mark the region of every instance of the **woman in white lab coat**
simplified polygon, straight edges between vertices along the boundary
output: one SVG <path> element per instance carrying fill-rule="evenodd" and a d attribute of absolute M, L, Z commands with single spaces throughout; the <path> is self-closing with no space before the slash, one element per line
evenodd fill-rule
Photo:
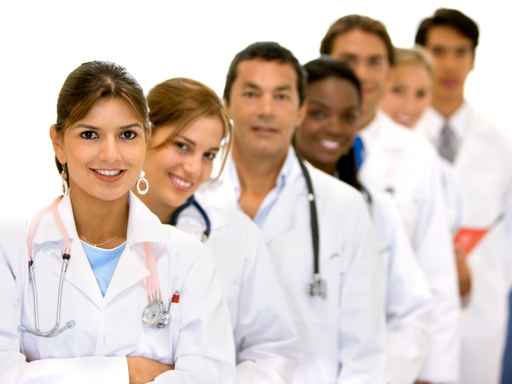
<path fill-rule="evenodd" d="M 125 69 L 112 63 L 90 62 L 77 67 L 67 78 L 59 95 L 56 124 L 50 130 L 58 167 L 66 190 L 64 195 L 34 217 L 27 231 L 20 236 L 27 242 L 22 251 L 9 238 L 0 259 L 1 305 L 3 312 L 0 322 L 0 383 L 227 383 L 232 382 L 234 373 L 233 346 L 229 316 L 209 253 L 201 243 L 169 226 L 165 226 L 129 191 L 136 183 L 139 193 L 147 192 L 149 185 L 142 170 L 150 128 L 147 117 L 147 105 L 141 88 Z"/>
<path fill-rule="evenodd" d="M 320 169 L 353 186 L 365 195 L 377 232 L 379 243 L 380 256 L 385 258 L 387 277 L 386 308 L 387 326 L 387 377 L 389 384 L 412 383 L 418 376 L 428 352 L 430 344 L 430 335 L 429 324 L 431 305 L 431 295 L 424 275 L 417 263 L 397 210 L 390 198 L 381 193 L 369 191 L 358 181 L 354 145 L 357 118 L 361 107 L 361 87 L 360 82 L 348 66 L 330 59 L 319 59 L 308 63 L 304 67 L 308 76 L 307 109 L 306 116 L 301 126 L 296 130 L 295 141 L 296 149 L 302 156 Z"/>
<path fill-rule="evenodd" d="M 281 290 L 271 265 L 263 237 L 256 225 L 234 208 L 230 209 L 212 181 L 221 172 L 228 153 L 231 136 L 231 126 L 221 101 L 213 91 L 204 85 L 191 79 L 175 78 L 156 85 L 147 96 L 153 130 L 144 170 L 152 188 L 142 199 L 152 211 L 158 215 L 162 223 L 172 224 L 203 239 L 212 252 L 223 284 L 232 320 L 236 351 L 237 371 L 237 383 L 289 383 L 293 376 L 300 348 Z"/>

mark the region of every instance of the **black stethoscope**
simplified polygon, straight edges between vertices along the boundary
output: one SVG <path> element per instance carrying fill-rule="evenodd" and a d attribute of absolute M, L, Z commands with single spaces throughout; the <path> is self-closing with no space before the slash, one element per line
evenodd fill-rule
<path fill-rule="evenodd" d="M 320 270 L 320 259 L 319 255 L 320 243 L 319 233 L 318 214 L 316 203 L 316 198 L 311 177 L 309 172 L 306 166 L 297 153 L 296 156 L 306 183 L 307 193 L 310 215 L 310 226 L 313 251 L 313 274 L 311 283 L 309 285 L 308 293 L 312 298 L 317 296 L 325 299 L 327 295 L 327 285 L 326 280 L 321 277 Z"/>
<path fill-rule="evenodd" d="M 313 273 L 312 280 L 308 287 L 308 294 L 312 297 L 320 297 L 325 299 L 327 295 L 327 285 L 325 279 L 322 278 L 320 272 L 320 259 L 319 255 L 320 243 L 319 233 L 318 214 L 315 195 L 312 180 L 310 174 L 301 158 L 296 154 L 302 173 L 306 183 L 308 201 L 310 213 L 310 224 L 313 253 Z M 205 224 L 205 229 L 202 235 L 202 242 L 206 241 L 209 237 L 211 232 L 211 222 L 206 211 L 192 195 L 185 203 L 174 211 L 169 221 L 170 225 L 176 226 L 180 214 L 186 209 L 191 206 L 195 207 L 200 214 Z"/>
<path fill-rule="evenodd" d="M 197 209 L 203 220 L 205 225 L 205 228 L 201 236 L 201 241 L 206 243 L 211 233 L 211 221 L 205 209 L 198 202 L 193 195 L 186 201 L 186 202 L 175 210 L 171 216 L 169 222 L 170 225 L 176 226 L 180 215 L 183 211 L 192 206 Z"/>

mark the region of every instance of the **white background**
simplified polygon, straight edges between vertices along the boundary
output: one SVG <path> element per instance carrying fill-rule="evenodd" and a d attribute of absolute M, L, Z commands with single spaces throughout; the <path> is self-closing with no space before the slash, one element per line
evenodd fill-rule
<path fill-rule="evenodd" d="M 90 0 L 58 2 L 44 1 L 4 1 L 0 6 L 0 44 L 1 50 L 0 73 L 1 149 L 0 218 L 9 218 L 30 212 L 48 203 L 60 190 L 60 182 L 53 163 L 53 155 L 48 135 L 49 126 L 55 121 L 57 94 L 67 74 L 82 62 L 97 59 L 114 61 L 126 67 L 139 81 L 145 90 L 167 78 L 178 76 L 190 77 L 205 82 L 221 94 L 227 67 L 234 54 L 250 43 L 261 40 L 274 40 L 291 49 L 302 63 L 316 57 L 320 41 L 328 27 L 337 18 L 350 13 L 365 14 L 384 21 L 396 46 L 407 47 L 412 46 L 416 27 L 422 18 L 431 15 L 436 8 L 443 6 L 459 8 L 477 21 L 482 32 L 476 65 L 467 85 L 467 97 L 492 121 L 508 132 L 509 91 L 512 87 L 510 72 L 511 47 L 510 16 L 505 2 L 491 1 L 388 1 L 340 0 L 331 2 L 318 0 L 300 1 L 296 0 L 222 1 L 128 1 Z"/>

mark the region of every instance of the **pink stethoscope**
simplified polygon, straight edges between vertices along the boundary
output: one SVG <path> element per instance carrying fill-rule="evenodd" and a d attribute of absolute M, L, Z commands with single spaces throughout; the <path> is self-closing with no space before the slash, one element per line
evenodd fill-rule
<path fill-rule="evenodd" d="M 35 216 L 30 225 L 27 239 L 28 261 L 29 276 L 33 291 L 33 295 L 34 317 L 35 327 L 31 328 L 24 326 L 19 327 L 20 331 L 43 337 L 54 337 L 59 335 L 66 330 L 72 328 L 76 325 L 74 320 L 67 321 L 65 325 L 60 327 L 64 280 L 71 257 L 71 242 L 57 209 L 61 199 L 59 196 L 51 205 L 44 209 Z M 42 331 L 39 326 L 38 295 L 37 283 L 33 257 L 33 239 L 41 220 L 42 216 L 51 211 L 51 213 L 56 224 L 63 237 L 64 245 L 62 252 L 62 263 L 59 276 L 58 295 L 55 324 L 52 328 L 46 331 Z M 146 266 L 150 274 L 144 281 L 145 289 L 148 299 L 148 303 L 143 312 L 142 317 L 143 323 L 148 326 L 158 328 L 163 328 L 167 327 L 170 321 L 170 308 L 172 303 L 179 303 L 180 299 L 180 295 L 179 291 L 175 291 L 169 301 L 168 305 L 165 305 L 162 298 L 158 273 L 156 266 L 156 260 L 153 254 L 149 243 L 144 243 L 144 256 Z"/>

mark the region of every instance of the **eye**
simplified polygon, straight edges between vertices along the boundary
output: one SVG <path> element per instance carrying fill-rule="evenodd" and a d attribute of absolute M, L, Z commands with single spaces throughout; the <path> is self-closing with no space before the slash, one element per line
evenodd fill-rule
<path fill-rule="evenodd" d="M 246 90 L 242 92 L 242 96 L 246 98 L 255 98 L 257 96 L 257 92 L 253 90 Z"/>
<path fill-rule="evenodd" d="M 443 47 L 433 47 L 431 51 L 433 55 L 433 56 L 438 57 L 442 56 L 446 53 L 446 49 Z"/>
<path fill-rule="evenodd" d="M 313 110 L 309 110 L 308 114 L 312 119 L 317 120 L 322 120 L 327 118 L 328 116 L 328 115 L 325 111 L 317 109 L 311 109 Z"/>
<path fill-rule="evenodd" d="M 401 85 L 395 85 L 391 87 L 391 92 L 396 95 L 401 95 L 405 92 L 405 88 Z"/>
<path fill-rule="evenodd" d="M 457 48 L 455 52 L 457 58 L 462 58 L 468 55 L 469 51 L 470 51 L 469 48 L 463 47 L 459 47 L 461 48 Z"/>
<path fill-rule="evenodd" d="M 179 141 L 175 141 L 174 143 L 175 147 L 179 150 L 177 151 L 181 153 L 186 153 L 190 152 L 191 148 L 190 147 L 187 143 Z"/>
<path fill-rule="evenodd" d="M 369 67 L 380 67 L 384 61 L 382 56 L 376 56 L 374 57 L 370 57 L 367 62 Z"/>
<path fill-rule="evenodd" d="M 203 158 L 208 161 L 214 161 L 217 155 L 217 152 L 206 152 L 205 154 L 204 152 Z"/>
<path fill-rule="evenodd" d="M 290 100 L 290 95 L 286 93 L 278 93 L 274 95 L 274 98 L 277 100 L 281 100 L 279 101 L 286 100 Z"/>
<path fill-rule="evenodd" d="M 121 133 L 120 137 L 125 140 L 131 140 L 135 139 L 138 135 L 135 131 L 130 130 L 126 130 Z"/>
<path fill-rule="evenodd" d="M 352 125 L 356 123 L 359 116 L 359 114 L 358 112 L 354 110 L 355 111 L 349 111 L 345 113 L 342 117 L 342 121 L 343 121 L 347 124 Z"/>
<path fill-rule="evenodd" d="M 427 93 L 426 90 L 422 89 L 418 90 L 417 89 L 416 96 L 418 99 L 422 99 L 426 97 Z"/>
<path fill-rule="evenodd" d="M 87 131 L 83 131 L 80 133 L 80 137 L 87 140 L 93 140 L 98 138 L 99 137 L 96 131 L 88 130 Z"/>

